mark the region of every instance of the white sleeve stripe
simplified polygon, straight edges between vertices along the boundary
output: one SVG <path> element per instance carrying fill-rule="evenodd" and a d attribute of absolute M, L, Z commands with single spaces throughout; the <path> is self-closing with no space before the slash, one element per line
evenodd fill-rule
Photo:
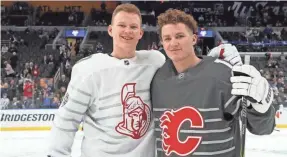
<path fill-rule="evenodd" d="M 56 153 L 57 154 L 61 154 L 68 155 L 65 151 L 62 150 L 64 149 L 58 150 L 60 149 L 53 149 L 53 152 L 57 152 Z M 56 154 L 54 153 L 51 154 Z"/>
<path fill-rule="evenodd" d="M 88 121 L 85 121 L 86 124 L 95 129 L 98 131 L 102 132 L 102 133 L 115 139 L 124 139 L 128 137 L 126 136 L 115 136 L 107 133 L 109 132 L 105 131 L 102 129 L 93 124 L 87 120 Z"/>
<path fill-rule="evenodd" d="M 87 112 L 87 116 L 85 119 L 86 120 L 88 121 L 89 119 L 88 120 L 87 117 L 89 118 L 91 119 L 90 120 L 94 121 L 92 122 L 96 124 L 96 125 L 110 129 L 114 129 L 114 126 L 104 126 L 94 119 L 94 116 L 93 118 L 89 112 Z"/>
<path fill-rule="evenodd" d="M 72 102 L 83 106 L 86 107 L 90 104 L 89 103 L 85 103 L 74 99 L 72 98 L 69 99 L 72 101 Z"/>
<path fill-rule="evenodd" d="M 220 63 L 225 65 L 229 67 L 231 69 L 232 69 L 232 65 L 229 63 L 225 61 L 218 59 L 217 59 L 213 62 L 218 63 Z"/>
<path fill-rule="evenodd" d="M 78 131 L 78 127 L 77 129 L 65 129 L 57 126 L 55 125 L 57 124 L 53 123 L 55 128 L 56 128 L 62 131 L 67 132 L 77 132 Z"/>
<path fill-rule="evenodd" d="M 235 115 L 236 114 L 240 106 L 240 102 L 241 102 L 239 98 L 236 104 L 236 106 L 235 110 L 230 114 Z"/>
<path fill-rule="evenodd" d="M 57 128 L 63 129 L 72 130 L 74 130 L 75 128 L 79 128 L 79 124 L 81 123 L 75 123 L 77 122 L 73 121 L 70 122 L 58 119 L 56 121 L 55 119 L 54 125 L 58 124 L 56 125 L 58 126 L 62 126 Z"/>
<path fill-rule="evenodd" d="M 138 77 L 139 76 L 145 72 L 143 71 L 145 71 L 149 68 L 151 67 L 148 65 L 143 65 L 145 66 L 141 67 L 142 69 L 137 71 L 136 73 L 132 74 L 134 76 L 129 78 L 130 81 L 126 81 L 128 82 L 136 80 Z"/>
<path fill-rule="evenodd" d="M 57 114 L 57 116 L 61 119 L 65 121 L 73 122 L 79 124 L 82 122 L 74 119 L 70 119 L 65 117 L 60 116 L 60 114 Z"/>
<path fill-rule="evenodd" d="M 118 103 L 114 104 L 101 107 L 98 108 L 99 112 L 101 110 L 109 109 L 115 107 L 122 107 L 122 103 Z M 147 99 L 143 100 L 144 103 L 149 104 L 150 103 L 150 99 Z"/>
<path fill-rule="evenodd" d="M 103 117 L 94 118 L 97 120 L 104 120 L 109 119 L 122 117 L 123 115 L 121 112 L 120 114 L 116 114 Z"/>
<path fill-rule="evenodd" d="M 78 89 L 72 85 L 70 85 L 71 88 L 76 91 L 84 95 L 91 97 L 92 95 L 86 92 L 79 89 Z"/>
<path fill-rule="evenodd" d="M 80 113 L 82 112 L 75 111 L 66 107 L 67 106 L 62 107 L 67 111 L 75 114 L 82 115 L 86 112 Z"/>
<path fill-rule="evenodd" d="M 224 108 L 227 108 L 236 97 L 237 96 L 233 96 L 224 104 Z"/>

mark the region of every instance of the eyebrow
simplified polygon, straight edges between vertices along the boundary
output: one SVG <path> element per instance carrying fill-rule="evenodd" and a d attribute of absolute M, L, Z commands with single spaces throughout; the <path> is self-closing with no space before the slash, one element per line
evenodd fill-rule
<path fill-rule="evenodd" d="M 183 32 L 179 32 L 174 35 L 184 35 L 184 33 Z M 170 37 L 170 35 L 163 35 L 163 37 Z"/>
<path fill-rule="evenodd" d="M 116 24 L 127 24 L 125 22 L 121 22 L 121 21 Z M 131 23 L 131 25 L 135 25 L 138 26 L 138 24 L 136 23 Z"/>

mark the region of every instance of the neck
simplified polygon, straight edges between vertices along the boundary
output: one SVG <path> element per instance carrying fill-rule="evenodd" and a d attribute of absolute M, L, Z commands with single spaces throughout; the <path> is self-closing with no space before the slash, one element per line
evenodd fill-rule
<path fill-rule="evenodd" d="M 195 53 L 191 53 L 193 54 L 189 56 L 182 60 L 174 62 L 173 63 L 178 73 L 181 73 L 185 71 L 189 68 L 196 66 L 201 60 L 201 59 L 196 56 Z"/>
<path fill-rule="evenodd" d="M 118 47 L 114 46 L 114 47 L 113 51 L 111 55 L 114 57 L 119 59 L 132 58 L 135 56 L 135 49 L 125 49 Z"/>

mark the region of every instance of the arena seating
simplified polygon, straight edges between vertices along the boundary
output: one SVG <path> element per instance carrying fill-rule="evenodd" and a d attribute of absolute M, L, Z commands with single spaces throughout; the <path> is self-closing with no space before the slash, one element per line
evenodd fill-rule
<path fill-rule="evenodd" d="M 1 29 L 1 98 L 0 109 L 47 108 L 58 108 L 63 97 L 70 78 L 72 66 L 80 59 L 91 54 L 98 53 L 108 53 L 112 52 L 112 39 L 107 32 L 90 28 L 105 27 L 111 23 L 111 13 L 109 10 L 92 8 L 89 12 L 79 11 L 65 11 L 45 10 L 39 6 L 32 6 L 24 2 L 17 2 L 11 6 L 3 6 L 1 24 L 11 26 L 10 29 Z M 251 56 L 251 64 L 261 71 L 263 76 L 265 76 L 273 87 L 275 91 L 279 91 L 279 96 L 276 96 L 276 103 L 287 105 L 287 56 L 273 56 L 272 52 L 287 52 L 287 29 L 275 30 L 276 26 L 287 26 L 287 20 L 285 15 L 281 14 L 276 15 L 270 10 L 261 9 L 256 8 L 255 11 L 259 16 L 255 18 L 252 15 L 244 20 L 240 17 L 235 16 L 234 10 L 220 9 L 220 2 L 217 9 L 196 10 L 196 8 L 204 8 L 204 6 L 209 4 L 205 2 L 184 2 L 180 3 L 170 2 L 134 2 L 141 10 L 143 18 L 143 27 L 146 28 L 156 26 L 156 18 L 160 13 L 169 8 L 176 8 L 181 9 L 193 15 L 198 22 L 199 26 L 213 29 L 219 27 L 226 27 L 244 26 L 244 31 L 226 31 L 222 30 L 218 31 L 219 37 L 224 41 L 234 44 L 240 52 L 248 52 L 252 53 L 257 52 L 266 53 L 266 56 Z M 159 41 L 158 35 L 156 31 L 145 31 L 143 37 L 138 44 L 137 49 L 158 49 L 164 53 Z M 72 26 L 86 27 L 89 30 L 84 38 L 79 39 L 77 44 L 72 43 L 65 38 L 64 32 L 66 28 L 76 28 Z M 4 62 L 12 60 L 13 56 L 14 51 L 18 59 L 16 63 L 15 72 L 15 76 L 7 76 L 6 74 Z M 11 29 L 15 26 L 28 26 L 26 30 L 19 31 Z M 267 13 L 273 19 L 266 21 L 262 13 Z M 32 90 L 32 95 L 24 95 L 26 88 Z M 32 73 L 35 69 L 34 65 L 38 65 L 38 75 Z M 45 30 L 47 26 L 55 27 L 55 30 Z M 203 50 L 202 46 L 197 46 L 196 50 Z M 26 80 L 31 80 L 32 85 L 28 84 Z M 48 56 L 53 55 L 53 62 Z M 8 51 L 6 52 L 4 44 L 8 47 Z M 28 69 L 28 74 L 24 73 L 25 69 Z M 33 67 L 28 67 L 32 61 Z M 85 43 L 80 49 L 81 42 Z M 282 86 L 284 91 L 279 90 Z M 56 45 L 56 50 L 52 45 Z M 280 95 L 285 92 L 285 96 Z M 43 58 L 46 56 L 47 60 Z"/>

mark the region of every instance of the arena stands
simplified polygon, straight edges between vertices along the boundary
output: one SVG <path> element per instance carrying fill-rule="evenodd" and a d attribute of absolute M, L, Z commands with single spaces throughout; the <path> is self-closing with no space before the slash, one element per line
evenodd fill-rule
<path fill-rule="evenodd" d="M 121 2 L 84 2 L 80 4 L 73 2 L 69 5 L 61 3 L 42 4 L 38 2 L 22 2 L 1 2 L 1 23 L 2 27 L 1 32 L 1 98 L 0 109 L 59 108 L 70 78 L 72 66 L 80 59 L 93 53 L 110 53 L 112 41 L 106 30 L 111 21 L 111 11 Z M 200 37 L 196 49 L 199 55 L 204 54 L 219 43 L 226 42 L 234 44 L 242 54 L 242 59 L 246 55 L 251 55 L 250 63 L 260 70 L 274 88 L 276 98 L 274 102 L 277 106 L 281 104 L 287 106 L 287 29 L 287 15 L 286 2 L 218 2 L 214 3 L 202 2 L 191 2 L 160 1 L 156 2 L 132 2 L 142 10 L 144 35 L 138 45 L 138 49 L 158 49 L 164 53 L 158 37 L 156 26 L 156 17 L 162 12 L 169 8 L 181 9 L 193 15 L 198 22 L 200 27 L 198 33 Z"/>

